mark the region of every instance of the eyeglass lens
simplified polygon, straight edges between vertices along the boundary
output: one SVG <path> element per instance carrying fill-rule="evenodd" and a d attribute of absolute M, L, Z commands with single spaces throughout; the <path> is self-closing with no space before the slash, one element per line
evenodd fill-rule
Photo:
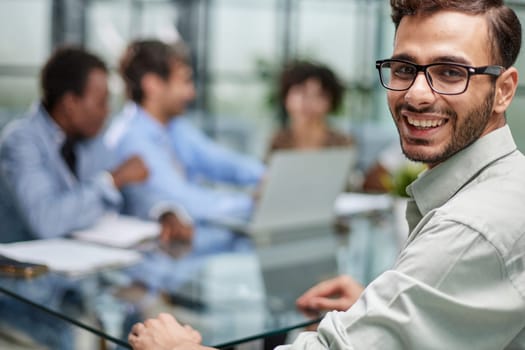
<path fill-rule="evenodd" d="M 467 68 L 461 66 L 450 64 L 437 64 L 425 67 L 425 73 L 428 83 L 436 92 L 449 93 L 459 93 L 465 90 L 468 82 L 469 76 Z M 388 88 L 394 90 L 407 90 L 412 85 L 418 74 L 418 70 L 416 66 L 409 63 L 395 62 L 384 62 L 380 67 L 381 76 L 383 84 Z"/>

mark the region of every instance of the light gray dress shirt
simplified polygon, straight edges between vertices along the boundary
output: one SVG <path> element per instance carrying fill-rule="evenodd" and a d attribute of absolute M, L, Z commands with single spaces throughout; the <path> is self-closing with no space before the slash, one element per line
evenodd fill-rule
<path fill-rule="evenodd" d="M 301 333 L 292 345 L 279 347 L 278 350 L 291 349 L 426 349 L 477 349 L 525 349 L 525 158 L 517 149 L 509 128 L 505 126 L 488 134 L 436 167 L 423 173 L 408 189 L 413 201 L 409 203 L 407 210 L 410 234 L 394 268 L 384 273 L 370 284 L 356 303 L 346 312 L 328 312 L 316 332 Z"/>

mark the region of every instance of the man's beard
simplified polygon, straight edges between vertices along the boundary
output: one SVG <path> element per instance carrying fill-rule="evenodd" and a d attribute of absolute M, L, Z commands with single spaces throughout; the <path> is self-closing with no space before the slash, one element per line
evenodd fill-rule
<path fill-rule="evenodd" d="M 436 164 L 444 161 L 453 155 L 471 144 L 478 139 L 485 129 L 490 119 L 492 111 L 494 99 L 494 88 L 492 88 L 484 99 L 482 103 L 471 110 L 460 120 L 456 112 L 450 109 L 442 110 L 439 113 L 448 117 L 448 123 L 451 123 L 452 131 L 452 136 L 445 148 L 439 153 L 430 155 L 424 152 L 414 152 L 408 153 L 403 147 L 403 143 L 400 136 L 401 146 L 406 157 L 411 160 L 428 164 Z M 437 112 L 431 108 L 421 109 L 419 110 L 409 105 L 401 105 L 396 108 L 396 115 L 401 117 L 401 109 L 413 112 L 420 113 Z M 424 146 L 430 144 L 429 140 L 421 139 L 412 139 L 410 143 Z"/>

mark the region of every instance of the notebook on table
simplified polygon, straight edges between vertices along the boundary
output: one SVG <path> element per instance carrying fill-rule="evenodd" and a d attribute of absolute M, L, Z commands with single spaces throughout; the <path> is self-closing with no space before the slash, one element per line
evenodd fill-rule
<path fill-rule="evenodd" d="M 130 216 L 113 213 L 110 213 L 100 218 L 95 224 L 88 228 L 72 232 L 71 236 L 76 239 L 96 243 L 103 245 L 121 248 L 131 248 L 144 241 L 151 240 L 158 237 L 161 231 L 160 223 L 153 221 L 149 221 Z"/>
<path fill-rule="evenodd" d="M 141 261 L 142 255 L 138 252 L 130 250 L 103 246 L 71 239 L 56 238 L 1 244 L 0 245 L 0 254 L 19 261 L 28 263 L 41 264 L 46 266 L 52 271 L 65 274 L 69 276 L 79 276 L 94 273 L 103 269 L 123 267 L 135 264 Z"/>

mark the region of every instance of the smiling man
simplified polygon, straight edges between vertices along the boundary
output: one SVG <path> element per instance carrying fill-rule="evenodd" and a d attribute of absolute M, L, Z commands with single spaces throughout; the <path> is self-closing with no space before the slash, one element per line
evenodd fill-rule
<path fill-rule="evenodd" d="M 428 164 L 429 169 L 407 188 L 411 198 L 406 211 L 411 232 L 395 266 L 380 276 L 364 289 L 349 277 L 338 277 L 315 286 L 297 300 L 298 307 L 306 309 L 339 310 L 327 313 L 316 332 L 303 332 L 291 346 L 284 346 L 279 349 L 491 349 L 525 349 L 525 157 L 517 149 L 504 115 L 517 89 L 518 72 L 513 66 L 521 46 L 521 25 L 515 13 L 498 0 L 391 0 L 396 31 L 393 57 L 376 63 L 382 84 L 388 91 L 387 100 L 398 131 L 403 151 L 408 158 Z M 129 339 L 137 350 L 149 349 L 143 345 L 162 339 L 167 349 L 198 348 L 178 345 L 184 341 L 192 343 L 190 331 L 177 342 L 160 338 L 173 321 L 165 316 L 153 322 L 136 325 Z M 173 326 L 178 331 L 183 330 L 180 325 Z"/>
<path fill-rule="evenodd" d="M 405 154 L 410 159 L 427 163 L 431 167 L 441 163 L 479 138 L 505 125 L 504 110 L 512 98 L 513 88 L 517 80 L 517 74 L 514 67 L 505 72 L 503 59 L 497 59 L 497 63 L 487 52 L 486 45 L 489 38 L 488 22 L 484 17 L 449 11 L 443 11 L 431 17 L 421 16 L 406 17 L 397 32 L 395 43 L 395 52 L 392 59 L 378 61 L 377 65 L 383 85 L 390 90 L 388 97 L 389 105 L 400 135 L 401 144 Z M 435 31 L 422 31 L 415 37 L 411 31 L 419 26 L 440 28 L 438 36 Z M 495 84 L 500 75 L 504 75 L 499 81 L 507 84 Z M 458 29 L 455 23 L 463 23 L 464 27 Z M 483 41 L 478 33 L 486 33 Z M 497 85 L 502 89 L 496 92 Z M 497 105 L 493 104 L 497 97 Z"/>

